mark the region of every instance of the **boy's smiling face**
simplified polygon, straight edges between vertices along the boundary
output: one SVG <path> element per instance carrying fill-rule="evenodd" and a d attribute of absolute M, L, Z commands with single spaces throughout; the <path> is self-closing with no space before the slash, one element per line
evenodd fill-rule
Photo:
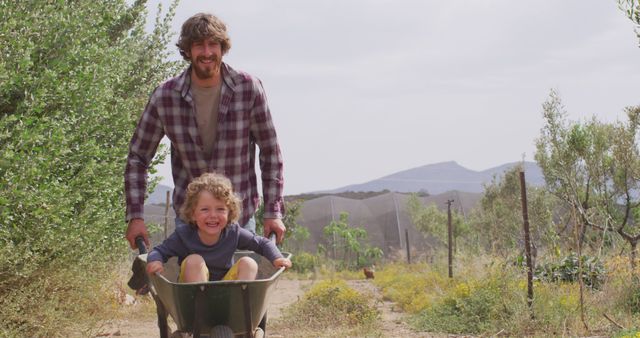
<path fill-rule="evenodd" d="M 199 193 L 198 200 L 194 209 L 192 217 L 197 226 L 199 236 L 202 242 L 208 245 L 215 244 L 218 240 L 221 233 L 228 223 L 229 209 L 225 203 L 207 191 L 203 191 Z"/>

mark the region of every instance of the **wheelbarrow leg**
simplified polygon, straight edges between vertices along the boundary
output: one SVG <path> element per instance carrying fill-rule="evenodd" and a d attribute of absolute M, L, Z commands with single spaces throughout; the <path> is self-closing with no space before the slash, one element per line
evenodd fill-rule
<path fill-rule="evenodd" d="M 156 304 L 158 323 L 158 325 L 160 333 L 160 338 L 169 338 L 169 329 L 167 319 L 168 314 L 167 313 L 166 309 L 162 303 L 158 298 L 154 296 L 154 300 Z"/>
<path fill-rule="evenodd" d="M 243 299 L 244 307 L 245 327 L 246 333 L 247 338 L 253 338 L 254 334 L 252 326 L 252 320 L 251 307 L 249 289 L 247 283 L 241 286 L 242 290 Z"/>
<path fill-rule="evenodd" d="M 260 328 L 264 331 L 262 332 L 266 332 L 267 315 L 266 311 L 258 326 Z"/>
<path fill-rule="evenodd" d="M 201 286 L 197 291 L 195 295 L 195 305 L 194 303 L 195 309 L 194 313 L 193 332 L 193 338 L 200 338 L 201 331 L 203 326 L 202 320 L 204 309 L 203 310 L 205 299 L 205 287 Z"/>
<path fill-rule="evenodd" d="M 267 317 L 267 313 L 265 313 L 258 326 L 254 332 L 254 338 L 263 338 L 265 337 L 266 327 Z"/>

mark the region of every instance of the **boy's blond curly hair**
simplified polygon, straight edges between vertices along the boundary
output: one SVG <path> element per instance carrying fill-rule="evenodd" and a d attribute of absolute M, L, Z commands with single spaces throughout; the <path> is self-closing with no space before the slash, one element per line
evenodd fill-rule
<path fill-rule="evenodd" d="M 224 202 L 229 210 L 229 214 L 228 219 L 229 223 L 237 222 L 239 218 L 241 209 L 241 200 L 233 193 L 233 189 L 231 181 L 223 175 L 215 173 L 205 173 L 191 182 L 186 189 L 186 197 L 184 202 L 180 209 L 180 217 L 193 226 L 195 223 L 192 216 L 201 192 L 206 191 L 210 193 L 216 198 Z"/>

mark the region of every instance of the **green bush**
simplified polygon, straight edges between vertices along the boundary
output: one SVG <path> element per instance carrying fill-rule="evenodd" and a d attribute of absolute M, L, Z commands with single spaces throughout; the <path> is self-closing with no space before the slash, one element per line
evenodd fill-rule
<path fill-rule="evenodd" d="M 640 338 L 640 328 L 629 328 L 631 329 L 626 329 L 619 332 L 614 335 L 613 338 Z"/>
<path fill-rule="evenodd" d="M 577 282 L 580 275 L 578 257 L 576 253 L 572 253 L 567 256 L 557 263 L 548 263 L 537 267 L 535 271 L 535 277 L 540 280 L 550 282 Z M 600 289 L 605 279 L 606 273 L 604 266 L 596 257 L 591 257 L 584 255 L 581 257 L 582 269 L 582 278 L 584 285 L 596 290 Z"/>
<path fill-rule="evenodd" d="M 624 305 L 634 314 L 640 314 L 640 287 L 637 282 L 635 283 L 631 283 L 628 290 L 628 297 L 626 300 Z"/>
<path fill-rule="evenodd" d="M 504 305 L 504 288 L 495 280 L 485 280 L 476 285 L 464 283 L 460 283 L 448 291 L 440 301 L 413 317 L 413 324 L 420 329 L 435 332 L 460 333 L 471 333 L 476 334 L 490 332 L 511 315 L 512 310 Z"/>
<path fill-rule="evenodd" d="M 319 259 L 317 256 L 306 252 L 301 252 L 293 255 L 292 260 L 293 265 L 292 266 L 292 270 L 301 273 L 306 273 L 314 271 L 315 268 L 318 267 Z"/>
<path fill-rule="evenodd" d="M 124 240 L 123 171 L 133 128 L 153 88 L 176 71 L 176 64 L 166 62 L 169 24 L 173 14 L 174 4 L 165 18 L 159 16 L 153 33 L 145 33 L 146 10 L 144 1 L 98 1 L 80 0 L 72 6 L 63 1 L 8 1 L 0 6 L 0 97 L 0 270 L 0 299 L 26 300 L 35 284 L 43 298 L 28 305 L 29 318 L 23 318 L 26 304 L 0 305 L 0 327 L 11 332 L 2 332 L 2 336 L 64 336 L 65 325 L 44 326 L 40 323 L 66 322 L 86 310 L 87 302 L 74 302 L 76 288 L 55 289 L 65 274 L 51 273 L 51 267 L 80 271 L 71 285 L 96 286 L 91 281 L 99 280 L 106 270 L 91 267 L 120 260 L 128 247 Z"/>

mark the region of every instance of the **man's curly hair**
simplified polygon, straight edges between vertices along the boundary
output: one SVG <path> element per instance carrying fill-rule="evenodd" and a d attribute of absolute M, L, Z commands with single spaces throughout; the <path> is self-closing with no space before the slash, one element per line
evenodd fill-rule
<path fill-rule="evenodd" d="M 190 60 L 190 51 L 193 43 L 208 38 L 212 38 L 221 45 L 222 55 L 226 54 L 231 47 L 231 41 L 227 33 L 226 26 L 222 21 L 212 14 L 206 13 L 198 13 L 188 19 L 183 23 L 180 36 L 176 45 L 183 58 L 188 61 Z"/>
<path fill-rule="evenodd" d="M 226 205 L 229 210 L 229 214 L 228 219 L 229 223 L 237 222 L 239 218 L 241 209 L 241 200 L 233 193 L 233 189 L 231 181 L 223 175 L 215 173 L 205 173 L 191 182 L 186 189 L 186 196 L 184 204 L 180 207 L 180 217 L 191 225 L 195 227 L 195 221 L 193 217 L 194 210 L 196 206 L 201 192 L 206 191 L 210 193 L 216 198 L 220 200 Z"/>

